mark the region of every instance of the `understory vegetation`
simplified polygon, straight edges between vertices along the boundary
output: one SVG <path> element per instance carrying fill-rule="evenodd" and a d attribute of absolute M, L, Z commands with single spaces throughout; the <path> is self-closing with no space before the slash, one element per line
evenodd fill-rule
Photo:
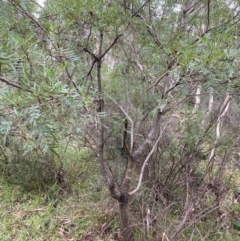
<path fill-rule="evenodd" d="M 58 152 L 65 161 L 61 163 L 58 156 L 53 153 L 43 154 L 32 153 L 23 159 L 20 150 L 15 149 L 6 153 L 10 156 L 4 156 L 4 161 L 1 165 L 1 177 L 0 196 L 1 204 L 0 213 L 2 221 L 0 227 L 1 231 L 0 240 L 112 240 L 116 240 L 120 234 L 120 228 L 118 220 L 118 207 L 114 201 L 109 199 L 107 190 L 99 178 L 99 170 L 96 165 L 96 157 L 88 148 L 72 146 L 66 146 Z M 185 205 L 184 185 L 183 184 L 184 174 L 172 172 L 172 177 L 156 176 L 156 173 L 165 173 L 164 169 L 169 168 L 169 153 L 164 153 L 165 161 L 160 164 L 153 163 L 161 168 L 161 172 L 155 170 L 154 176 L 148 176 L 137 195 L 131 200 L 131 213 L 136 240 L 167 240 L 167 233 L 174 229 L 177 224 L 177 220 L 181 219 L 182 209 Z M 204 198 L 199 199 L 198 205 L 194 207 L 198 216 L 189 219 L 189 225 L 181 233 L 178 240 L 239 240 L 239 193 L 236 192 L 239 181 L 238 169 L 233 169 L 226 172 L 216 184 L 210 175 L 203 180 L 209 183 Z M 191 194 L 196 198 L 203 194 L 203 190 L 199 189 L 204 167 L 202 162 L 199 166 L 195 165 L 195 169 L 191 173 Z M 148 208 L 151 208 L 151 220 L 147 236 L 146 231 L 147 225 L 146 221 Z M 196 153 L 203 163 L 205 159 L 204 153 Z M 194 227 L 191 222 L 195 222 Z"/>

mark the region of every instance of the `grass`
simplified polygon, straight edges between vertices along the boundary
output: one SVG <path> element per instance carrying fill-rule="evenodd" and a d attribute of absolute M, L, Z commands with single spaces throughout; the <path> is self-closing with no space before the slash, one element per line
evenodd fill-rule
<path fill-rule="evenodd" d="M 56 182 L 46 185 L 32 185 L 32 187 L 39 187 L 32 190 L 26 189 L 25 181 L 22 180 L 18 183 L 10 181 L 2 176 L 0 180 L 0 240 L 5 241 L 61 241 L 65 240 L 72 241 L 101 241 L 105 240 L 110 241 L 119 234 L 119 222 L 117 210 L 117 203 L 109 197 L 107 190 L 103 187 L 101 179 L 99 176 L 98 167 L 95 162 L 95 157 L 91 155 L 87 149 L 77 150 L 71 149 L 61 155 L 63 159 L 63 177 L 64 181 L 60 184 Z M 220 240 L 238 241 L 240 237 L 240 232 L 230 227 L 221 230 L 215 229 L 214 224 L 202 222 L 196 226 L 192 241 L 216 241 Z M 136 241 L 155 241 L 157 236 L 161 241 L 161 233 L 154 234 L 154 238 L 150 236 L 146 237 L 142 228 L 142 220 L 138 221 L 136 213 L 135 218 L 135 231 Z M 228 213 L 232 213 L 238 220 L 239 214 L 239 203 L 227 208 Z M 189 228 L 179 237 L 179 241 L 188 241 L 193 229 Z M 174 221 L 176 217 L 172 216 L 168 216 L 166 222 L 170 222 Z M 134 206 L 135 211 L 137 212 L 138 208 Z"/>
<path fill-rule="evenodd" d="M 96 213 L 92 212 L 96 203 L 86 203 L 79 197 L 69 197 L 63 200 L 58 200 L 58 204 L 56 206 L 56 200 L 53 200 L 46 203 L 45 196 L 47 194 L 25 194 L 13 187 L 6 184 L 4 184 L 4 191 L 1 192 L 1 207 L 0 214 L 2 218 L 1 227 L 0 240 L 59 240 L 68 239 L 77 240 L 87 233 L 89 230 L 98 225 L 96 217 Z"/>
<path fill-rule="evenodd" d="M 114 215 L 109 214 L 109 210 L 105 209 L 109 198 L 103 190 L 101 180 L 98 174 L 97 165 L 95 165 L 95 159 L 89 154 L 87 150 L 75 151 L 72 150 L 64 154 L 68 157 L 64 163 L 64 182 L 60 184 L 54 183 L 43 189 L 27 190 L 23 188 L 25 184 L 22 186 L 23 181 L 18 185 L 3 177 L 0 180 L 0 215 L 1 219 L 0 226 L 0 240 L 23 241 L 27 240 L 42 241 L 79 240 L 95 240 L 102 240 L 101 227 L 105 222 L 112 222 Z"/>

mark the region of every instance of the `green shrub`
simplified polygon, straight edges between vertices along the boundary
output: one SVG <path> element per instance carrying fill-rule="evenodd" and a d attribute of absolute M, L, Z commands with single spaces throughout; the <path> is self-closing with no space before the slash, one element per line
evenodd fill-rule
<path fill-rule="evenodd" d="M 31 151 L 25 154 L 21 148 L 15 144 L 11 146 L 5 148 L 1 155 L 0 164 L 1 171 L 2 177 L 10 183 L 18 185 L 24 189 L 28 191 L 37 190 L 42 190 L 53 184 L 58 180 L 59 176 L 60 166 L 55 159 L 54 154 L 50 152 L 45 153 L 38 151 Z"/>

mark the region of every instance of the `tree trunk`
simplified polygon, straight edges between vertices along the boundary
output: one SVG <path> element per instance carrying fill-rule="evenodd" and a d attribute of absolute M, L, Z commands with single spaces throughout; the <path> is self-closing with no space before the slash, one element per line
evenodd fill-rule
<path fill-rule="evenodd" d="M 122 192 L 120 197 L 118 201 L 119 203 L 119 208 L 121 227 L 121 237 L 123 241 L 134 241 L 133 229 L 131 225 L 131 222 L 129 210 L 129 196 L 127 192 Z"/>

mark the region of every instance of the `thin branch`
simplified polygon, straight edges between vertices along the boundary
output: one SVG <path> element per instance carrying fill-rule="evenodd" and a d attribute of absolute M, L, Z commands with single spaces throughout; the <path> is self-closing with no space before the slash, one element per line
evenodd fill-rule
<path fill-rule="evenodd" d="M 134 18 L 132 17 L 136 16 L 137 13 L 151 0 L 148 0 L 134 12 L 131 17 Z"/>
<path fill-rule="evenodd" d="M 84 51 L 88 53 L 97 61 L 99 61 L 99 57 L 98 57 L 92 52 L 86 48 L 83 48 Z"/>
<path fill-rule="evenodd" d="M 131 142 L 130 145 L 130 153 L 132 153 L 134 140 L 134 135 L 133 137 L 134 131 L 134 127 L 133 122 L 129 115 L 128 114 L 122 107 L 122 106 L 119 105 L 115 100 L 110 97 L 107 97 L 110 99 L 118 106 L 126 117 L 131 123 L 131 127 L 130 138 L 131 139 L 130 142 Z"/>
<path fill-rule="evenodd" d="M 97 145 L 97 157 L 100 168 L 101 174 L 104 180 L 106 185 L 108 186 L 110 193 L 112 197 L 118 200 L 120 197 L 120 195 L 116 189 L 115 185 L 106 168 L 104 161 L 104 144 L 105 144 L 104 140 L 105 128 L 103 124 L 99 118 L 99 137 Z M 98 113 L 102 113 L 104 110 L 104 102 L 102 98 L 102 89 L 101 68 L 101 58 L 99 57 L 95 57 L 95 59 L 97 63 L 97 81 L 98 85 L 99 103 L 97 110 Z M 103 38 L 103 34 L 100 30 L 99 37 L 99 43 L 98 56 L 102 55 Z M 92 55 L 94 53 L 88 52 Z"/>
<path fill-rule="evenodd" d="M 7 84 L 8 85 L 12 86 L 21 90 L 32 93 L 34 92 L 28 89 L 25 89 L 19 85 L 9 81 L 2 77 L 0 77 L 0 81 L 1 81 Z"/>
<path fill-rule="evenodd" d="M 90 69 L 87 74 L 83 77 L 83 79 L 89 76 L 91 73 L 94 66 L 97 61 L 95 58 L 94 61 L 93 61 Z"/>
<path fill-rule="evenodd" d="M 196 3 L 193 4 L 193 5 L 191 5 L 187 9 L 184 9 L 184 13 L 188 13 L 189 12 L 189 13 L 192 13 L 195 10 L 193 9 L 196 5 L 199 4 L 199 1 L 197 1 Z M 190 10 L 191 10 L 191 11 Z M 190 12 L 189 11 L 190 11 Z"/>
<path fill-rule="evenodd" d="M 102 55 L 103 41 L 103 33 L 104 32 L 100 31 L 99 38 L 99 45 L 98 56 L 100 56 L 95 60 L 97 60 L 97 74 L 98 86 L 98 90 L 100 97 L 99 99 L 103 98 L 102 97 L 102 83 L 101 68 L 102 64 L 101 61 L 101 57 L 100 57 Z M 103 111 L 103 107 L 102 105 L 100 113 L 101 112 Z M 100 105 L 103 104 L 101 100 L 100 101 Z"/>
<path fill-rule="evenodd" d="M 99 59 L 102 59 L 109 51 L 117 42 L 118 40 L 122 35 L 123 34 L 120 34 L 116 36 L 114 40 L 104 52 L 103 54 L 99 55 Z"/>
<path fill-rule="evenodd" d="M 45 8 L 36 1 L 32 0 L 30 1 L 32 2 L 38 6 L 39 8 L 43 9 Z"/>
<path fill-rule="evenodd" d="M 158 144 L 161 138 L 167 127 L 170 123 L 172 120 L 172 118 L 170 118 L 170 119 L 163 129 L 161 133 L 155 143 L 145 160 L 142 166 L 140 173 L 138 182 L 137 186 L 133 191 L 129 192 L 129 195 L 132 195 L 138 191 L 141 185 L 143 176 L 145 169 L 146 165 L 147 165 L 150 158 L 157 147 Z"/>
<path fill-rule="evenodd" d="M 152 87 L 157 85 L 169 72 L 170 71 L 177 65 L 175 64 L 170 68 L 169 68 L 155 81 L 146 91 L 150 90 Z"/>
<path fill-rule="evenodd" d="M 178 225 L 174 231 L 170 238 L 172 240 L 174 240 L 185 227 L 188 220 L 189 215 L 192 213 L 193 209 L 193 204 L 191 204 L 185 212 L 182 220 Z"/>
<path fill-rule="evenodd" d="M 114 40 L 104 52 L 102 55 L 102 43 L 101 46 L 101 50 L 98 54 L 98 56 L 97 56 L 92 52 L 86 48 L 83 48 L 83 50 L 91 55 L 97 62 L 101 61 L 101 60 L 109 51 L 117 42 L 118 40 L 122 35 L 123 34 L 120 34 L 116 36 Z M 92 68 L 95 63 L 96 62 L 93 62 Z M 102 41 L 102 39 L 99 40 Z"/>
<path fill-rule="evenodd" d="M 28 18 L 32 21 L 32 23 L 41 29 L 44 33 L 46 37 L 51 43 L 52 47 L 57 50 L 58 49 L 50 37 L 47 33 L 47 32 L 44 26 L 39 22 L 29 13 L 24 9 L 22 7 L 20 4 L 16 4 L 15 1 L 11 0 L 10 1 L 10 2 L 13 6 L 14 5 L 19 8 L 20 11 Z"/>
<path fill-rule="evenodd" d="M 155 29 L 153 23 L 151 27 L 147 22 L 146 24 L 146 20 L 140 15 L 139 16 L 142 21 L 143 21 L 146 26 L 149 33 L 152 37 L 154 41 L 157 45 L 158 47 L 159 45 L 160 49 L 164 50 L 164 46 L 163 45 L 158 38 L 156 32 L 155 34 Z"/>
<path fill-rule="evenodd" d="M 152 144 L 155 138 L 157 132 L 158 132 L 160 125 L 161 118 L 164 113 L 158 110 L 158 111 L 155 122 L 153 123 L 151 128 L 147 136 L 143 142 L 133 154 L 133 158 L 136 160 L 137 159 L 141 156 L 143 155 L 143 154 L 146 150 L 148 146 Z"/>
<path fill-rule="evenodd" d="M 208 31 L 210 23 L 210 0 L 208 0 L 207 5 L 207 27 L 206 31 Z"/>
<path fill-rule="evenodd" d="M 17 6 L 22 13 L 26 16 L 33 21 L 33 23 L 39 27 L 46 33 L 46 29 L 32 16 L 31 17 L 31 13 L 30 15 L 26 10 L 24 10 L 20 4 L 17 4 Z M 16 4 L 12 1 L 11 0 L 12 4 Z"/>
<path fill-rule="evenodd" d="M 68 77 L 76 90 L 77 91 L 79 95 L 81 95 L 79 90 L 76 84 L 72 79 L 74 73 L 76 69 L 76 66 L 74 69 L 71 74 L 69 72 L 67 68 L 67 66 L 65 69 L 68 76 Z"/>
<path fill-rule="evenodd" d="M 181 81 L 178 82 L 173 86 L 168 89 L 164 94 L 164 96 L 165 96 L 175 88 L 182 83 L 179 82 Z"/>
<path fill-rule="evenodd" d="M 223 124 L 224 118 L 226 114 L 229 109 L 230 103 L 232 99 L 231 93 L 230 95 L 228 92 L 223 103 L 220 108 L 220 113 L 217 119 L 216 126 L 216 139 L 214 143 L 214 145 L 211 151 L 208 162 L 207 169 L 212 169 L 213 164 L 214 160 L 215 153 L 218 142 L 218 141 L 220 137 L 221 128 Z"/>

